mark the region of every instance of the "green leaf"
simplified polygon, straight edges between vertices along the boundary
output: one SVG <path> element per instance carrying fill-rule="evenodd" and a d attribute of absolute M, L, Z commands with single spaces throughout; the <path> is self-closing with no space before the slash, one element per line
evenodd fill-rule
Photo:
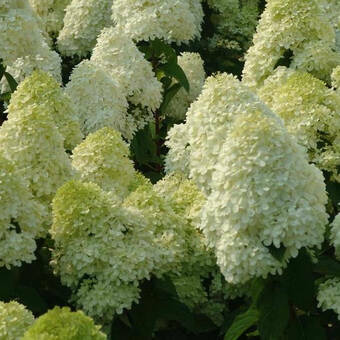
<path fill-rule="evenodd" d="M 14 93 L 18 85 L 15 79 L 7 72 L 4 73 L 4 74 L 11 90 L 13 94 L 13 91 Z"/>
<path fill-rule="evenodd" d="M 5 72 L 5 68 L 2 64 L 0 60 L 0 80 L 1 80 Z"/>
<path fill-rule="evenodd" d="M 9 102 L 11 97 L 11 94 L 13 93 L 9 92 L 4 92 L 6 93 L 3 93 L 0 95 L 0 99 L 5 102 Z"/>
<path fill-rule="evenodd" d="M 305 249 L 301 249 L 297 258 L 292 259 L 289 263 L 288 266 L 283 275 L 283 280 L 286 285 L 290 301 L 301 310 L 309 311 L 313 309 L 315 305 L 315 294 L 316 296 L 315 279 L 313 273 L 313 264 L 309 255 Z"/>
<path fill-rule="evenodd" d="M 35 314 L 41 315 L 42 314 L 46 312 L 48 308 L 46 303 L 43 299 L 34 288 L 25 286 L 19 286 L 16 290 L 16 295 L 19 301 Z"/>
<path fill-rule="evenodd" d="M 283 287 L 274 282 L 273 283 L 269 283 L 262 293 L 258 300 L 257 305 L 259 313 L 259 319 L 258 326 L 261 337 L 262 340 L 278 340 L 283 335 L 288 323 L 289 317 L 289 309 L 288 296 L 286 292 Z"/>
<path fill-rule="evenodd" d="M 252 326 L 257 323 L 259 315 L 257 310 L 253 307 L 252 307 L 247 310 L 247 311 L 243 313 L 238 315 L 235 319 L 225 335 L 224 340 L 236 340 L 246 331 Z"/>
<path fill-rule="evenodd" d="M 165 64 L 160 66 L 160 69 L 164 71 L 165 74 L 176 79 L 180 84 L 180 85 L 184 87 L 187 92 L 189 92 L 190 86 L 187 78 L 184 72 L 180 66 L 177 63 L 173 62 L 169 62 Z"/>
<path fill-rule="evenodd" d="M 177 55 L 175 51 L 171 46 L 167 44 L 163 41 L 159 39 L 156 39 L 151 42 L 151 45 L 153 52 L 154 55 L 159 57 L 159 56 L 163 55 L 167 61 L 168 62 L 173 63 L 171 62 L 177 63 Z"/>
<path fill-rule="evenodd" d="M 160 112 L 163 113 L 164 113 L 166 109 L 170 102 L 178 92 L 180 90 L 181 86 L 179 83 L 176 83 L 167 90 L 164 96 L 164 98 L 160 108 Z"/>
<path fill-rule="evenodd" d="M 314 270 L 316 273 L 340 277 L 340 262 L 337 261 L 327 256 L 321 256 L 319 259 L 318 264 L 317 262 L 314 266 Z"/>
<path fill-rule="evenodd" d="M 269 246 L 267 246 L 267 248 L 272 256 L 277 260 L 281 262 L 283 260 L 286 249 L 282 244 L 279 248 L 278 248 L 272 244 Z"/>
<path fill-rule="evenodd" d="M 325 330 L 321 325 L 317 317 L 307 317 L 307 316 L 301 318 L 302 324 L 306 338 L 306 340 L 326 340 L 327 338 Z"/>

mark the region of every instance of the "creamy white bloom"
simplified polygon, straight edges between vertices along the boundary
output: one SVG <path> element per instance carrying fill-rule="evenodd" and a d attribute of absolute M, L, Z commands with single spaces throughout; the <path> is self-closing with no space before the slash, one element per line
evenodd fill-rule
<path fill-rule="evenodd" d="M 54 75 L 57 79 L 61 79 L 60 72 L 60 59 L 56 52 L 51 51 L 40 28 L 37 18 L 33 13 L 31 9 L 27 1 L 14 1 L 10 3 L 11 6 L 6 9 L 0 11 L 0 38 L 1 42 L 0 49 L 0 57 L 4 63 L 17 81 L 21 81 L 24 77 L 28 75 L 36 68 L 42 69 Z"/>
<path fill-rule="evenodd" d="M 63 21 L 65 13 L 65 8 L 70 4 L 71 0 L 29 0 L 29 2 L 36 13 L 40 17 L 43 22 L 45 30 L 50 34 L 54 36 L 62 29 L 63 25 Z"/>
<path fill-rule="evenodd" d="M 317 297 L 318 303 L 318 307 L 322 309 L 323 311 L 331 309 L 332 310 L 338 315 L 338 319 L 340 320 L 340 279 L 338 278 L 332 278 L 334 279 L 329 279 L 323 283 L 319 285 L 319 287 Z"/>
<path fill-rule="evenodd" d="M 114 0 L 112 7 L 112 18 L 118 28 L 124 30 L 129 37 L 136 41 L 147 40 L 152 40 L 156 38 L 163 39 L 168 42 L 186 43 L 189 41 L 200 37 L 201 28 L 201 24 L 203 20 L 203 12 L 200 0 L 175 0 L 171 1 L 163 0 Z"/>
<path fill-rule="evenodd" d="M 246 85 L 254 88 L 259 85 L 272 73 L 277 63 L 284 55 L 285 51 L 291 51 L 293 55 L 292 59 L 293 63 L 292 67 L 301 67 L 327 80 L 329 79 L 331 69 L 329 63 L 338 60 L 334 55 L 333 50 L 335 47 L 335 33 L 334 28 L 324 12 L 323 2 L 316 0 L 302 0 L 298 1 L 292 0 L 283 1 L 279 0 L 269 0 L 260 20 L 257 30 L 253 40 L 253 46 L 247 51 L 245 66 L 243 72 L 243 79 Z M 314 25 L 316 21 L 319 25 Z M 303 59 L 307 57 L 307 61 Z M 321 50 L 316 50 L 316 47 Z"/>
<path fill-rule="evenodd" d="M 160 105 L 162 100 L 162 85 L 157 79 L 152 69 L 152 65 L 145 59 L 143 53 L 141 53 L 133 42 L 124 32 L 112 27 L 104 29 L 98 38 L 97 44 L 94 49 L 90 60 L 98 66 L 103 68 L 111 77 L 117 81 L 121 89 L 127 95 L 129 103 L 146 108 L 150 111 L 157 109 Z"/>
<path fill-rule="evenodd" d="M 189 163 L 190 161 L 190 150 L 189 137 L 187 133 L 187 128 L 186 124 L 175 124 L 169 131 L 167 137 L 166 146 L 170 149 L 165 159 L 165 167 L 166 173 L 178 172 L 185 174 L 188 178 L 190 171 Z"/>
<path fill-rule="evenodd" d="M 0 301 L 0 338 L 4 340 L 20 340 L 23 336 L 27 329 L 32 325 L 34 321 L 34 317 L 32 313 L 24 306 L 15 301 L 13 301 L 6 303 Z"/>
<path fill-rule="evenodd" d="M 134 179 L 135 173 L 133 163 L 129 158 L 130 153 L 128 144 L 124 142 L 120 134 L 116 130 L 109 128 L 103 128 L 92 134 L 87 137 L 84 142 L 79 145 L 74 149 L 72 159 L 73 157 L 72 165 L 80 174 L 81 181 L 95 183 L 105 190 L 114 192 L 119 197 L 123 197 L 127 195 L 130 185 Z"/>
<path fill-rule="evenodd" d="M 126 97 L 125 89 L 121 87 L 119 83 L 104 70 L 93 62 L 86 60 L 77 65 L 73 71 L 70 80 L 67 85 L 65 90 L 71 99 L 73 103 L 78 116 L 81 122 L 83 131 L 86 135 L 99 129 L 105 127 L 111 127 L 119 131 L 126 139 L 131 140 L 137 129 L 137 123 L 132 115 L 128 113 L 128 104 Z"/>
<path fill-rule="evenodd" d="M 321 172 L 313 166 L 309 165 L 305 152 L 287 132 L 281 120 L 254 94 L 231 75 L 220 74 L 207 79 L 202 92 L 197 101 L 192 104 L 187 115 L 187 121 L 182 130 L 187 132 L 190 148 L 189 163 L 190 175 L 208 196 L 203 212 L 201 226 L 210 246 L 214 249 L 221 271 L 229 283 L 242 283 L 254 277 L 280 272 L 290 258 L 296 256 L 301 247 L 320 246 L 327 221 L 327 215 L 325 211 L 326 193 Z M 278 248 L 282 246 L 286 248 L 283 261 L 279 262 L 270 253 L 269 246 Z"/>
<path fill-rule="evenodd" d="M 258 91 L 260 98 L 275 112 L 283 119 L 288 131 L 297 138 L 300 144 L 304 146 L 308 152 L 310 161 L 314 163 L 321 169 L 326 170 L 331 173 L 333 179 L 339 181 L 340 177 L 338 173 L 338 168 L 340 164 L 340 140 L 339 136 L 340 126 L 340 95 L 332 89 L 328 88 L 324 82 L 305 72 L 297 71 L 283 67 L 279 67 L 271 76 L 267 78 L 263 85 Z"/>
<path fill-rule="evenodd" d="M 340 212 L 335 218 L 331 225 L 330 235 L 331 243 L 334 246 L 335 250 L 335 254 L 338 259 L 340 259 Z"/>
<path fill-rule="evenodd" d="M 180 56 L 178 58 L 178 64 L 183 70 L 187 77 L 190 87 L 189 93 L 182 87 L 177 94 L 173 97 L 168 106 L 165 113 L 167 115 L 173 117 L 178 120 L 184 120 L 186 115 L 187 110 L 192 102 L 198 97 L 201 92 L 206 76 L 203 65 L 203 61 L 201 57 L 198 53 L 193 53 L 185 52 Z"/>
<path fill-rule="evenodd" d="M 185 125 L 182 129 L 183 133 L 188 135 L 188 143 L 190 146 L 190 155 L 189 159 L 190 177 L 207 193 L 209 193 L 213 174 L 220 158 L 220 153 L 223 146 L 223 141 L 230 128 L 233 121 L 240 115 L 246 111 L 251 112 L 265 112 L 272 114 L 267 106 L 264 105 L 258 98 L 231 75 L 225 74 L 218 74 L 207 79 L 204 85 L 202 93 L 198 98 L 190 107 L 187 113 L 187 121 Z"/>
<path fill-rule="evenodd" d="M 29 191 L 28 184 L 22 177 L 22 172 L 16 170 L 12 163 L 0 156 L 0 202 L 1 206 L 0 225 L 0 268 L 5 265 L 8 269 L 12 266 L 20 266 L 22 262 L 32 262 L 35 258 L 34 252 L 36 248 L 35 238 L 42 232 L 42 219 L 46 213 L 44 207 L 34 201 L 31 192 Z M 0 337 L 2 327 L 0 319 Z"/>
<path fill-rule="evenodd" d="M 66 7 L 66 13 L 64 19 L 64 28 L 60 31 L 57 42 L 59 50 L 63 55 L 70 56 L 76 55 L 81 56 L 85 56 L 89 54 L 95 45 L 97 37 L 103 28 L 112 24 L 110 17 L 111 13 L 110 8 L 113 0 L 72 0 L 70 4 Z"/>
<path fill-rule="evenodd" d="M 44 205 L 49 211 L 51 201 L 58 187 L 68 180 L 73 174 L 70 161 L 63 146 L 64 140 L 57 128 L 50 114 L 38 107 L 30 106 L 18 114 L 11 117 L 0 127 L 0 152 L 8 159 L 13 162 L 15 167 L 20 171 L 22 177 L 28 181 L 30 189 L 34 197 Z M 47 219 L 46 223 L 47 225 L 51 222 Z"/>

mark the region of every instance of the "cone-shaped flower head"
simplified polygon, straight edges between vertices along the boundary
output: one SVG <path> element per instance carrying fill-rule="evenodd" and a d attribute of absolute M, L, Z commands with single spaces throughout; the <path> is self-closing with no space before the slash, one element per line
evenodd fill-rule
<path fill-rule="evenodd" d="M 178 63 L 185 73 L 189 82 L 190 86 L 189 94 L 184 88 L 181 88 L 177 94 L 173 97 L 168 106 L 166 110 L 166 114 L 178 120 L 184 120 L 188 109 L 191 103 L 198 97 L 202 90 L 206 75 L 203 66 L 203 61 L 201 57 L 198 53 L 194 53 L 184 52 L 178 59 Z"/>
<path fill-rule="evenodd" d="M 268 108 L 252 93 L 231 75 L 225 74 L 218 74 L 217 76 L 209 77 L 205 83 L 201 94 L 198 98 L 190 107 L 187 113 L 187 121 L 183 129 L 188 136 L 190 147 L 186 147 L 190 150 L 190 176 L 206 193 L 210 193 L 210 187 L 212 183 L 212 177 L 221 155 L 224 139 L 228 132 L 234 120 L 245 112 L 271 112 Z"/>
<path fill-rule="evenodd" d="M 183 223 L 184 241 L 183 248 L 185 252 L 180 264 L 176 270 L 186 275 L 193 275 L 198 274 L 204 277 L 215 264 L 215 259 L 212 253 L 206 249 L 206 240 L 198 228 L 200 223 L 200 216 L 201 210 L 205 202 L 205 197 L 193 182 L 178 174 L 169 175 L 155 185 L 154 189 L 162 198 L 168 202 L 176 214 L 181 218 Z"/>
<path fill-rule="evenodd" d="M 141 185 L 126 198 L 124 202 L 124 207 L 139 209 L 152 230 L 153 235 L 154 251 L 158 256 L 156 266 L 154 270 L 154 274 L 159 277 L 168 272 L 178 270 L 181 262 L 185 254 L 185 220 L 175 213 L 169 201 L 156 192 L 151 183 L 147 183 Z"/>
<path fill-rule="evenodd" d="M 35 259 L 34 252 L 36 248 L 35 238 L 42 232 L 42 219 L 46 213 L 44 207 L 33 200 L 32 194 L 30 192 L 26 181 L 22 178 L 22 174 L 15 169 L 13 165 L 7 160 L 0 156 L 0 203 L 1 207 L 0 224 L 0 267 L 5 266 L 8 268 L 13 265 L 20 266 L 22 262 L 30 262 Z"/>
<path fill-rule="evenodd" d="M 9 107 L 8 106 L 9 117 L 20 116 L 25 114 L 25 112 L 29 114 L 29 107 L 37 107 L 41 110 L 50 113 L 60 133 L 65 139 L 64 145 L 67 150 L 71 150 L 82 141 L 82 136 L 79 123 L 74 109 L 68 96 L 64 94 L 60 86 L 54 78 L 42 71 L 35 71 L 32 75 L 24 80 L 18 87 L 14 94 L 12 95 Z"/>
<path fill-rule="evenodd" d="M 277 71 L 264 82 L 264 86 L 258 90 L 259 97 L 276 113 L 283 119 L 288 132 L 295 136 L 301 145 L 307 148 L 309 155 L 309 159 L 321 169 L 326 170 L 332 174 L 333 179 L 340 180 L 338 169 L 340 165 L 340 95 L 335 91 L 327 87 L 325 83 L 313 77 L 311 74 L 280 67 Z"/>
<path fill-rule="evenodd" d="M 66 13 L 64 19 L 64 26 L 60 33 L 57 41 L 59 50 L 63 55 L 70 56 L 76 55 L 81 56 L 85 56 L 89 54 L 95 45 L 97 37 L 103 28 L 112 24 L 110 16 L 111 16 L 110 7 L 111 9 L 112 0 L 72 0 L 70 4 L 66 8 Z"/>
<path fill-rule="evenodd" d="M 332 86 L 338 90 L 338 93 L 340 93 L 340 66 L 338 66 L 333 70 L 332 75 Z"/>
<path fill-rule="evenodd" d="M 340 212 L 335 218 L 331 225 L 331 235 L 330 233 L 331 242 L 335 249 L 335 254 L 338 259 L 340 259 Z"/>
<path fill-rule="evenodd" d="M 111 127 L 119 131 L 126 139 L 131 140 L 137 128 L 136 123 L 133 116 L 127 112 L 128 106 L 125 91 L 120 87 L 119 83 L 104 70 L 93 62 L 86 60 L 77 65 L 74 69 L 71 78 L 66 87 L 66 92 L 72 100 L 84 132 L 86 135 L 99 129 L 105 127 Z"/>
<path fill-rule="evenodd" d="M 0 301 L 0 338 L 3 340 L 20 340 L 23 336 L 27 329 L 33 324 L 34 320 L 33 314 L 22 305 L 14 301 L 6 303 Z"/>
<path fill-rule="evenodd" d="M 338 278 L 332 278 L 334 279 L 329 279 L 323 283 L 319 285 L 318 294 L 317 293 L 318 307 L 321 308 L 323 311 L 328 310 L 333 310 L 338 316 L 339 321 L 340 319 L 340 279 Z"/>
<path fill-rule="evenodd" d="M 103 189 L 107 191 L 113 191 L 118 197 L 124 197 L 128 192 L 130 183 L 133 181 L 135 174 L 133 163 L 129 158 L 129 148 L 128 143 L 124 142 L 119 132 L 110 128 L 104 128 L 90 135 L 81 144 L 74 149 L 73 156 L 73 160 L 72 164 L 75 169 L 79 171 L 81 180 L 85 182 L 92 182 L 97 184 Z"/>
<path fill-rule="evenodd" d="M 168 153 L 165 160 L 165 165 L 166 173 L 170 173 L 175 172 L 182 173 L 188 177 L 190 172 L 190 168 L 189 164 L 190 160 L 190 152 L 189 137 L 187 133 L 187 124 L 175 124 L 169 131 L 167 136 L 166 145 L 169 149 Z"/>
<path fill-rule="evenodd" d="M 302 247 L 321 246 L 327 220 L 325 209 L 327 199 L 323 175 L 315 166 L 309 164 L 305 151 L 287 131 L 281 120 L 262 104 L 262 110 L 259 100 L 235 78 L 229 77 L 226 81 L 229 96 L 220 97 L 219 101 L 226 102 L 224 111 L 220 112 L 218 117 L 220 124 L 224 124 L 224 130 L 209 131 L 217 140 L 219 136 L 219 147 L 215 149 L 218 155 L 214 160 L 214 170 L 211 176 L 210 194 L 203 210 L 201 227 L 210 245 L 215 251 L 218 264 L 227 281 L 234 284 L 245 282 L 254 277 L 265 277 L 270 273 L 280 273 L 291 257 L 295 257 Z M 271 253 L 272 248 L 282 248 L 283 260 L 278 260 Z M 237 97 L 229 98 L 236 90 L 240 91 Z M 225 123 L 225 117 L 230 116 L 230 121 Z M 211 153 L 204 156 L 210 161 Z M 199 106 L 196 114 L 200 116 Z M 207 164 L 203 158 L 201 164 Z"/>
<path fill-rule="evenodd" d="M 0 58 L 8 68 L 7 71 L 19 82 L 26 76 L 33 72 L 35 68 L 41 69 L 52 74 L 57 80 L 61 79 L 61 60 L 57 53 L 51 50 L 47 44 L 40 28 L 37 19 L 27 1 L 16 1 L 5 2 L 10 5 L 5 9 L 0 8 Z"/>
<path fill-rule="evenodd" d="M 58 191 L 53 201 L 53 224 L 50 232 L 55 243 L 52 264 L 64 284 L 72 288 L 76 304 L 82 308 L 88 315 L 105 318 L 110 317 L 115 313 L 121 313 L 124 308 L 130 308 L 132 303 L 138 300 L 139 296 L 138 281 L 149 277 L 157 259 L 158 253 L 154 248 L 153 236 L 152 231 L 140 212 L 135 208 L 125 208 L 120 205 L 120 200 L 110 193 L 104 191 L 94 183 L 84 183 L 76 181 L 71 181 L 62 186 Z"/>
<path fill-rule="evenodd" d="M 65 181 L 69 180 L 73 173 L 70 160 L 63 147 L 63 138 L 60 134 L 50 114 L 43 111 L 36 107 L 30 107 L 21 115 L 16 115 L 8 119 L 2 126 L 0 130 L 0 150 L 7 159 L 11 160 L 16 168 L 21 172 L 21 176 L 29 182 L 29 187 L 34 197 L 43 203 L 46 207 L 50 207 L 50 202 L 56 191 Z"/>
<path fill-rule="evenodd" d="M 29 0 L 32 7 L 36 13 L 42 20 L 46 31 L 50 34 L 54 36 L 62 29 L 63 25 L 63 21 L 65 13 L 65 8 L 70 4 L 71 0 Z"/>
<path fill-rule="evenodd" d="M 116 28 L 111 27 L 103 30 L 98 38 L 96 47 L 94 49 L 91 61 L 102 68 L 118 82 L 121 90 L 132 104 L 146 108 L 150 111 L 157 109 L 162 101 L 162 85 L 156 78 L 151 65 L 144 57 L 143 53 L 141 53 L 133 42 L 125 33 L 125 31 L 121 31 Z"/>
<path fill-rule="evenodd" d="M 168 42 L 186 43 L 189 41 L 200 37 L 201 28 L 201 24 L 203 20 L 203 12 L 200 0 L 183 0 L 179 1 L 155 0 L 114 0 L 112 7 L 112 18 L 118 28 L 124 30 L 129 37 L 136 41 L 146 40 L 152 40 L 156 38 L 163 39 Z"/>
<path fill-rule="evenodd" d="M 298 1 L 292 0 L 283 1 L 279 0 L 269 0 L 260 20 L 257 30 L 253 40 L 253 45 L 248 51 L 246 57 L 246 61 L 243 73 L 243 79 L 246 85 L 254 88 L 259 85 L 270 75 L 281 58 L 290 53 L 293 54 L 292 59 L 292 67 L 307 71 L 315 74 L 323 79 L 328 80 L 332 69 L 339 63 L 339 54 L 334 52 L 335 46 L 335 31 L 325 11 L 321 1 L 315 0 L 302 0 Z M 314 25 L 317 21 L 318 25 Z"/>
<path fill-rule="evenodd" d="M 101 326 L 97 326 L 91 318 L 87 316 L 81 311 L 72 312 L 68 307 L 57 307 L 40 316 L 26 332 L 21 340 L 35 340 L 37 339 L 52 340 L 103 340 L 107 339 L 106 335 L 100 331 Z"/>

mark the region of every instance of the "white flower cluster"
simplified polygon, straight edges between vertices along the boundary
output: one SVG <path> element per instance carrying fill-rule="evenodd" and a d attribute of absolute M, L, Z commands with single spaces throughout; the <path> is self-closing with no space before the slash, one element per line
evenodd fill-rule
<path fill-rule="evenodd" d="M 28 181 L 30 189 L 34 197 L 40 201 L 48 209 L 50 209 L 50 203 L 58 187 L 71 177 L 73 173 L 70 161 L 63 146 L 64 140 L 59 132 L 51 115 L 41 108 L 32 105 L 17 113 L 12 115 L 0 128 L 0 152 L 8 159 L 13 162 L 14 166 L 21 174 L 24 179 Z"/>
<path fill-rule="evenodd" d="M 127 140 L 132 139 L 136 127 L 132 116 L 127 113 L 128 103 L 121 88 L 116 80 L 109 75 L 102 68 L 97 66 L 89 60 L 85 60 L 75 67 L 70 80 L 66 86 L 65 91 L 72 100 L 84 133 L 86 135 L 99 129 L 106 126 L 114 128 L 122 133 Z"/>
<path fill-rule="evenodd" d="M 8 268 L 12 266 L 20 266 L 22 262 L 30 262 L 35 259 L 34 252 L 36 248 L 35 238 L 42 232 L 41 228 L 42 218 L 46 213 L 44 207 L 35 202 L 28 188 L 27 182 L 22 177 L 22 173 L 16 170 L 14 165 L 0 155 L 0 202 L 1 206 L 0 227 L 0 268 L 4 266 Z"/>
<path fill-rule="evenodd" d="M 152 65 L 145 59 L 143 54 L 138 49 L 131 39 L 126 34 L 126 30 L 121 31 L 117 28 L 108 28 L 103 30 L 98 38 L 97 43 L 92 53 L 91 61 L 105 70 L 113 78 L 117 80 L 120 86 L 121 90 L 125 92 L 130 102 L 135 105 L 139 105 L 152 111 L 158 108 L 162 99 L 162 85 L 157 79 L 152 69 Z"/>
<path fill-rule="evenodd" d="M 209 77 L 204 84 L 203 90 L 197 101 L 192 104 L 187 113 L 187 118 L 186 129 L 188 136 L 190 147 L 190 175 L 194 180 L 206 193 L 210 193 L 210 187 L 213 181 L 212 177 L 221 156 L 224 138 L 231 127 L 232 123 L 237 117 L 245 112 L 265 112 L 270 115 L 270 110 L 258 98 L 231 75 L 225 74 L 220 74 L 215 77 Z"/>
<path fill-rule="evenodd" d="M 338 90 L 338 93 L 340 93 L 340 65 L 333 70 L 332 75 L 332 86 Z"/>
<path fill-rule="evenodd" d="M 202 89 L 206 76 L 203 65 L 203 61 L 200 55 L 197 53 L 184 52 L 181 56 L 178 57 L 178 64 L 183 70 L 187 77 L 190 87 L 189 93 L 182 87 L 177 94 L 173 97 L 168 106 L 166 110 L 165 114 L 178 120 L 184 120 L 188 109 L 191 103 L 196 100 L 200 93 Z"/>
<path fill-rule="evenodd" d="M 56 36 L 63 27 L 63 21 L 65 13 L 65 8 L 70 4 L 71 0 L 29 0 L 29 2 L 36 13 L 41 19 L 44 25 L 45 30 L 52 36 Z"/>
<path fill-rule="evenodd" d="M 156 78 L 151 65 L 137 48 L 130 38 L 115 28 L 108 28 L 103 30 L 99 37 L 90 61 L 85 61 L 76 67 L 67 86 L 66 91 L 73 100 L 78 112 L 78 116 L 84 124 L 84 133 L 93 132 L 99 128 L 107 126 L 117 129 L 126 139 L 130 140 L 135 132 L 146 124 L 152 117 L 152 112 L 160 106 L 162 99 L 162 85 Z M 127 101 L 136 109 L 128 111 Z"/>
<path fill-rule="evenodd" d="M 14 94 L 12 95 L 10 103 L 8 107 L 8 116 L 9 118 L 17 116 L 18 117 L 30 113 L 29 109 L 30 107 L 37 108 L 50 114 L 58 128 L 59 133 L 64 137 L 64 145 L 66 150 L 71 150 L 82 141 L 82 136 L 79 123 L 73 106 L 70 99 L 62 90 L 59 84 L 53 78 L 43 71 L 34 71 L 32 75 L 26 78 L 18 87 Z"/>
<path fill-rule="evenodd" d="M 14 301 L 7 303 L 0 301 L 0 338 L 3 340 L 20 340 L 23 336 L 27 329 L 32 325 L 34 321 L 34 317 L 32 313 L 24 306 Z"/>
<path fill-rule="evenodd" d="M 321 169 L 326 170 L 331 173 L 333 179 L 339 181 L 340 177 L 338 173 L 338 168 L 340 164 L 340 139 L 339 135 L 340 127 L 340 95 L 335 91 L 327 87 L 325 83 L 320 80 L 315 78 L 310 74 L 305 72 L 279 67 L 273 74 L 265 80 L 264 84 L 258 91 L 260 98 L 275 112 L 283 119 L 288 132 L 295 136 L 301 145 L 303 145 L 308 150 L 310 161 L 314 163 Z"/>
<path fill-rule="evenodd" d="M 317 293 L 318 307 L 320 308 L 324 311 L 329 309 L 334 310 L 334 311 L 338 316 L 339 321 L 340 319 L 340 279 L 338 278 L 332 278 L 334 279 L 329 279 L 323 283 L 319 285 L 318 294 Z"/>
<path fill-rule="evenodd" d="M 124 30 L 129 37 L 136 41 L 148 40 L 152 40 L 156 38 L 163 39 L 168 42 L 186 43 L 195 38 L 200 38 L 201 24 L 203 20 L 203 13 L 201 0 L 175 0 L 171 1 L 163 0 L 114 0 L 112 7 L 112 18 L 118 28 Z"/>
<path fill-rule="evenodd" d="M 327 218 L 325 207 L 327 199 L 322 173 L 308 162 L 305 152 L 288 133 L 278 117 L 250 91 L 231 75 L 220 74 L 215 77 L 208 78 L 197 101 L 192 104 L 187 115 L 186 131 L 190 146 L 189 163 L 190 175 L 208 195 L 207 202 L 203 209 L 201 226 L 210 246 L 214 249 L 218 264 L 227 281 L 233 284 L 245 282 L 253 277 L 264 276 L 281 271 L 290 258 L 297 255 L 301 247 L 321 246 Z M 280 262 L 271 255 L 270 247 L 284 247 L 284 259 Z"/>
<path fill-rule="evenodd" d="M 51 51 L 45 39 L 36 17 L 29 5 L 27 0 L 15 0 L 17 1 L 6 2 L 0 9 L 0 57 L 8 68 L 8 72 L 19 82 L 26 76 L 30 74 L 36 68 L 44 70 L 54 76 L 57 80 L 61 79 L 61 74 L 60 58 L 56 52 Z"/>
<path fill-rule="evenodd" d="M 336 257 L 340 260 L 340 212 L 335 218 L 331 225 L 331 229 L 330 234 L 331 243 L 334 247 L 335 249 L 335 253 Z"/>
<path fill-rule="evenodd" d="M 138 209 L 122 207 L 119 199 L 112 194 L 104 191 L 94 183 L 86 183 L 70 181 L 59 189 L 53 201 L 53 225 L 50 232 L 55 242 L 55 247 L 52 264 L 60 275 L 62 282 L 73 289 L 75 302 L 89 315 L 99 317 L 111 317 L 113 313 L 121 313 L 124 308 L 130 308 L 131 304 L 139 299 L 138 281 L 149 277 L 154 267 L 158 252 L 153 248 L 154 244 L 152 237 L 151 225 L 147 223 Z"/>
<path fill-rule="evenodd" d="M 253 40 L 253 45 L 248 51 L 246 57 L 246 61 L 243 73 L 243 79 L 245 84 L 253 88 L 261 84 L 272 72 L 277 64 L 287 51 L 291 51 L 293 55 L 291 67 L 298 68 L 310 72 L 323 79 L 328 81 L 331 71 L 340 61 L 339 53 L 334 51 L 335 47 L 335 31 L 328 17 L 324 12 L 323 2 L 316 0 L 303 0 L 299 1 L 291 0 L 284 1 L 276 0 L 269 0 L 260 20 L 257 30 Z M 316 21 L 319 25 L 314 25 Z"/>
<path fill-rule="evenodd" d="M 190 168 L 189 164 L 190 158 L 190 147 L 186 124 L 175 124 L 169 131 L 167 136 L 166 145 L 169 149 L 168 153 L 165 160 L 165 165 L 166 173 L 178 172 L 184 174 L 188 177 L 190 172 Z"/>
<path fill-rule="evenodd" d="M 135 173 L 133 163 L 129 158 L 129 145 L 123 141 L 120 134 L 116 130 L 109 128 L 104 128 L 88 136 L 85 141 L 75 148 L 72 155 L 73 160 L 72 165 L 80 174 L 81 180 L 85 182 L 91 182 L 95 183 L 105 190 L 114 192 L 116 196 L 123 197 L 127 195 L 129 186 L 134 181 Z"/>
<path fill-rule="evenodd" d="M 58 36 L 58 48 L 63 55 L 70 56 L 76 55 L 81 56 L 87 56 L 95 46 L 97 37 L 103 28 L 112 24 L 110 16 L 111 16 L 111 9 L 112 0 L 72 0 L 66 8 L 66 13 L 64 19 L 64 25 Z"/>

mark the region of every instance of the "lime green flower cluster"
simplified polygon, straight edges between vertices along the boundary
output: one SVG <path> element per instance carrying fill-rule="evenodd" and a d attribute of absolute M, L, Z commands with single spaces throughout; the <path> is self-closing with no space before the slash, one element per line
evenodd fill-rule
<path fill-rule="evenodd" d="M 37 319 L 35 321 L 32 326 L 30 326 L 21 339 L 24 340 L 88 340 L 106 340 L 107 338 L 105 334 L 100 331 L 100 326 L 95 325 L 94 321 L 89 317 L 85 315 L 82 311 L 72 312 L 68 307 L 61 308 L 56 306 L 54 309 L 49 311 Z"/>
<path fill-rule="evenodd" d="M 306 148 L 308 152 L 310 161 L 316 164 L 320 169 L 325 170 L 331 173 L 334 180 L 340 181 L 340 174 L 338 174 L 338 168 L 340 164 L 340 139 L 339 135 L 340 127 L 340 95 L 338 92 L 328 88 L 324 82 L 317 79 L 308 73 L 280 67 L 275 71 L 273 75 L 267 78 L 263 85 L 258 91 L 260 98 L 275 112 L 282 118 L 289 133 L 296 137 L 300 144 Z"/>
<path fill-rule="evenodd" d="M 62 282 L 73 289 L 75 302 L 89 315 L 104 318 L 111 317 L 113 313 L 121 313 L 124 308 L 130 308 L 131 304 L 138 300 L 139 294 L 138 281 L 149 277 L 159 253 L 153 249 L 154 244 L 151 227 L 145 220 L 142 214 L 135 208 L 123 207 L 120 200 L 114 194 L 104 191 L 94 183 L 84 183 L 76 181 L 70 181 L 59 189 L 53 201 L 53 224 L 50 232 L 55 242 L 55 247 L 52 264 L 61 277 Z"/>
<path fill-rule="evenodd" d="M 208 0 L 208 5 L 218 13 L 214 13 L 211 19 L 216 27 L 216 32 L 210 42 L 210 47 L 214 49 L 219 48 L 223 48 L 240 52 L 247 50 L 250 44 L 258 22 L 259 10 L 259 0 Z"/>
<path fill-rule="evenodd" d="M 122 197 L 127 196 L 129 184 L 133 181 L 135 174 L 133 163 L 129 158 L 130 153 L 128 144 L 124 142 L 119 132 L 110 128 L 103 128 L 88 136 L 85 141 L 75 148 L 72 156 L 73 160 L 72 165 L 80 174 L 81 181 L 95 183 L 105 190 L 114 192 L 117 196 Z"/>
<path fill-rule="evenodd" d="M 21 340 L 24 334 L 29 327 L 33 324 L 34 320 L 33 314 L 29 311 L 22 305 L 14 301 L 6 303 L 0 301 L 0 339 L 5 340 Z"/>
<path fill-rule="evenodd" d="M 79 123 L 73 106 L 70 99 L 62 90 L 56 80 L 43 71 L 34 71 L 32 75 L 26 78 L 18 87 L 11 99 L 10 104 L 8 107 L 8 117 L 19 117 L 29 113 L 30 107 L 44 111 L 50 114 L 54 121 L 57 127 L 59 132 L 65 139 L 64 144 L 66 150 L 71 150 L 82 141 L 82 136 Z"/>
<path fill-rule="evenodd" d="M 331 72 L 334 67 L 340 63 L 340 52 L 336 51 L 335 30 L 329 17 L 328 13 L 326 13 L 323 1 L 315 0 L 289 0 L 285 1 L 277 0 L 269 0 L 260 20 L 257 30 L 253 40 L 253 46 L 247 51 L 245 66 L 243 72 L 243 79 L 246 85 L 255 88 L 262 85 L 263 81 L 271 74 L 282 57 L 288 57 L 287 53 L 291 52 L 291 67 L 309 72 L 324 80 L 329 81 Z M 314 25 L 317 21 L 318 25 Z"/>

